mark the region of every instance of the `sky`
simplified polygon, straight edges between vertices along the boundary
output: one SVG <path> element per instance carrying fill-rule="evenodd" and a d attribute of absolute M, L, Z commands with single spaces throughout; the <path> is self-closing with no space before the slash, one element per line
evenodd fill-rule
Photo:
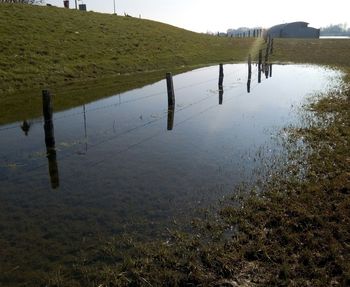
<path fill-rule="evenodd" d="M 262 27 L 267 28 L 277 24 L 295 21 L 304 21 L 310 23 L 310 26 L 317 28 L 323 27 L 333 24 L 342 24 L 346 23 L 350 26 L 350 0 L 291 0 L 287 1 L 283 0 L 253 0 L 247 1 L 225 0 L 84 0 L 77 3 L 87 4 L 87 9 L 97 12 L 108 13 L 113 13 L 114 9 L 114 1 L 116 5 L 116 11 L 118 15 L 124 15 L 124 12 L 132 16 L 145 18 L 169 24 L 189 30 L 197 32 L 226 32 L 229 28 L 250 27 Z M 46 3 L 61 7 L 63 6 L 63 0 L 46 0 Z M 70 0 L 70 7 L 75 8 L 75 0 Z"/>

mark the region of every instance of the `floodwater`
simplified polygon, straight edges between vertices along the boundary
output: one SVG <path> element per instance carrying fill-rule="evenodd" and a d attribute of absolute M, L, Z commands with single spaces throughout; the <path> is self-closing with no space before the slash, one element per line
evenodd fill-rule
<path fill-rule="evenodd" d="M 176 102 L 174 110 L 168 110 L 166 81 L 161 81 L 153 84 L 62 112 L 54 113 L 52 135 L 55 141 L 45 145 L 44 124 L 42 118 L 32 119 L 0 127 L 0 273 L 28 269 L 42 272 L 55 264 L 69 264 L 82 244 L 90 240 L 90 247 L 100 238 L 127 233 L 141 238 L 161 236 L 167 226 L 174 222 L 182 222 L 196 215 L 197 210 L 210 206 L 231 193 L 234 187 L 245 180 L 252 180 L 253 170 L 259 167 L 259 159 L 256 155 L 263 146 L 267 153 L 277 152 L 272 139 L 278 129 L 299 121 L 294 109 L 302 103 L 307 96 L 332 88 L 342 79 L 340 72 L 316 66 L 294 65 L 272 65 L 259 76 L 257 67 L 253 65 L 252 76 L 249 83 L 247 64 L 224 65 L 224 74 L 223 92 L 218 89 L 218 66 L 204 68 L 174 76 L 174 82 Z"/>

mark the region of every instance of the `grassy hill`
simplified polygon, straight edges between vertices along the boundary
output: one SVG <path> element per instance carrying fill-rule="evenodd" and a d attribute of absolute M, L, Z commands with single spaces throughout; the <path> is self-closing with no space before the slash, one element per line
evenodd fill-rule
<path fill-rule="evenodd" d="M 60 8 L 0 3 L 0 105 L 12 113 L 1 115 L 0 124 L 18 119 L 41 114 L 37 97 L 41 88 L 48 87 L 55 90 L 65 91 L 66 96 L 61 96 L 54 105 L 57 110 L 80 104 L 153 81 L 162 78 L 166 70 L 174 72 L 205 64 L 223 62 L 244 60 L 256 39 L 237 39 L 218 37 L 196 33 L 157 22 L 135 18 L 65 9 Z M 77 86 L 69 88 L 75 92 L 74 97 L 68 97 L 66 86 L 76 83 L 84 87 L 84 95 L 77 93 Z M 94 87 L 95 91 L 86 96 L 86 85 Z M 35 91 L 31 98 L 27 90 Z M 99 86 L 98 92 L 95 85 Z"/>

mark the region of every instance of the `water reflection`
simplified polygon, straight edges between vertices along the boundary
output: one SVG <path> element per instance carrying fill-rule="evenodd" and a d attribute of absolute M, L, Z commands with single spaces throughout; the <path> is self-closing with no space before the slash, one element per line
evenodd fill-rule
<path fill-rule="evenodd" d="M 24 120 L 21 126 L 22 131 L 25 133 L 25 136 L 29 136 L 28 135 L 30 128 L 31 124 L 26 120 Z"/>
<path fill-rule="evenodd" d="M 251 179 L 252 170 L 261 162 L 260 152 L 275 153 L 279 149 L 269 145 L 271 138 L 270 130 L 294 123 L 297 119 L 291 111 L 291 106 L 302 102 L 304 95 L 332 87 L 331 82 L 338 74 L 334 71 L 314 66 L 274 65 L 274 77 L 257 85 L 258 67 L 252 66 L 251 74 L 245 63 L 237 65 L 225 65 L 225 87 L 218 87 L 218 66 L 208 67 L 174 77 L 176 96 L 176 107 L 168 108 L 165 80 L 121 95 L 125 101 L 119 95 L 55 114 L 53 120 L 40 126 L 34 124 L 39 119 L 27 119 L 25 125 L 21 122 L 0 128 L 0 201 L 6 208 L 0 208 L 0 226 L 9 226 L 14 228 L 1 228 L 0 241 L 5 243 L 3 250 L 9 255 L 4 267 L 22 266 L 20 272 L 31 272 L 40 277 L 39 270 L 33 268 L 38 263 L 48 269 L 60 262 L 71 262 L 70 256 L 82 247 L 82 238 L 87 238 L 87 246 L 92 253 L 99 240 L 124 233 L 139 234 L 140 238 L 160 236 L 171 221 L 192 218 L 197 208 L 204 208 L 231 193 L 235 185 L 242 181 Z M 30 125 L 30 137 L 24 137 L 20 127 Z M 60 187 L 60 194 L 46 192 L 52 188 Z M 218 99 L 222 103 L 225 91 L 225 104 L 218 108 Z M 46 158 L 42 155 L 45 136 Z M 295 85 L 288 85 L 292 73 Z M 176 132 L 174 122 L 175 112 L 177 117 Z M 269 65 L 269 79 L 273 73 Z"/>
<path fill-rule="evenodd" d="M 174 106 L 170 106 L 168 109 L 167 126 L 167 130 L 169 131 L 173 129 L 174 122 L 175 108 Z"/>
<path fill-rule="evenodd" d="M 223 97 L 224 91 L 222 86 L 220 87 L 219 88 L 219 105 L 222 105 L 223 103 Z"/>
<path fill-rule="evenodd" d="M 269 76 L 269 64 L 265 63 L 264 68 L 265 72 L 265 76 L 267 80 Z"/>

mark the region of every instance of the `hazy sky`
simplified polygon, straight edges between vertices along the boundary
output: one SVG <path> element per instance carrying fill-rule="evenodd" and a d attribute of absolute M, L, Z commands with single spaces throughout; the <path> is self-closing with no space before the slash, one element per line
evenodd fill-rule
<path fill-rule="evenodd" d="M 253 0 L 249 1 L 223 0 L 115 0 L 116 6 L 117 14 L 121 15 L 125 12 L 136 17 L 140 15 L 145 18 L 166 23 L 197 32 L 218 31 L 224 32 L 230 28 L 236 28 L 244 26 L 252 27 L 257 26 L 269 27 L 276 24 L 293 21 L 304 21 L 309 22 L 311 26 L 318 28 L 332 24 L 346 23 L 350 25 L 350 0 L 291 0 L 287 1 L 283 0 Z M 77 2 L 86 4 L 88 9 L 98 12 L 113 13 L 113 0 L 86 0 Z M 63 6 L 63 0 L 46 0 L 46 2 L 57 6 Z M 70 0 L 70 7 L 75 7 L 75 0 Z"/>

